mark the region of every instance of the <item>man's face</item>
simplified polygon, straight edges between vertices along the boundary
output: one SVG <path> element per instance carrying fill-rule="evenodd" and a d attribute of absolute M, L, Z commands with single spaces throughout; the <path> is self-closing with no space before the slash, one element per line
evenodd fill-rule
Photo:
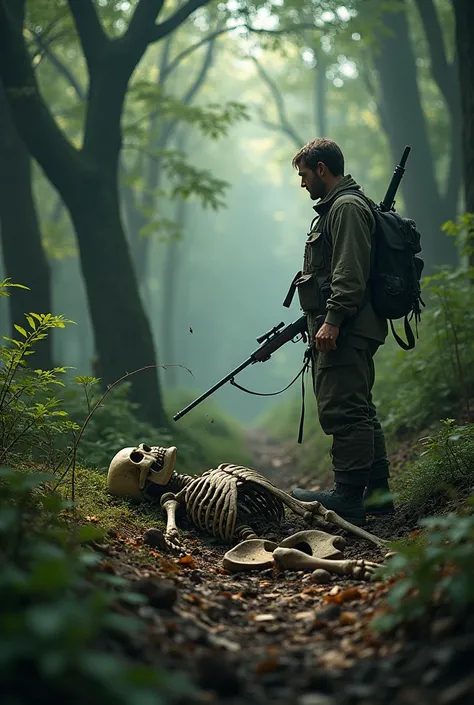
<path fill-rule="evenodd" d="M 298 174 L 301 178 L 301 187 L 307 190 L 312 200 L 317 200 L 324 197 L 327 189 L 325 182 L 322 177 L 323 177 L 326 166 L 320 161 L 314 171 L 306 166 L 303 159 L 299 165 Z"/>

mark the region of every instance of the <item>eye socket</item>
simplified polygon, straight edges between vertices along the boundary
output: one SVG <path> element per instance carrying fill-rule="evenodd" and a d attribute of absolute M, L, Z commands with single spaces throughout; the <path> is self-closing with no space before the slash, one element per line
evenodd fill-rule
<path fill-rule="evenodd" d="M 143 450 L 147 451 L 145 452 L 149 452 L 151 451 L 151 447 L 150 446 L 146 444 L 142 444 Z"/>
<path fill-rule="evenodd" d="M 133 462 L 138 464 L 139 463 L 143 460 L 144 455 L 140 452 L 138 451 L 134 451 L 130 454 L 130 458 L 132 461 Z"/>

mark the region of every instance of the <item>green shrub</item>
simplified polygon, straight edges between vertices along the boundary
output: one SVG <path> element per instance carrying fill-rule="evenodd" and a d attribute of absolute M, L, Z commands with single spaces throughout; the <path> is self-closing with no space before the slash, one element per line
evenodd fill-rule
<path fill-rule="evenodd" d="M 474 604 L 474 515 L 449 514 L 442 517 L 430 517 L 420 521 L 420 526 L 426 530 L 415 541 L 393 544 L 396 553 L 381 571 L 383 578 L 403 575 L 392 587 L 387 598 L 388 611 L 374 619 L 373 626 L 380 631 L 390 631 L 405 622 L 424 618 L 428 621 L 434 610 L 441 605 L 445 606 L 451 615 L 461 614 Z M 474 497 L 469 503 L 474 506 Z"/>
<path fill-rule="evenodd" d="M 143 665 L 136 665 L 119 656 L 107 653 L 107 641 L 112 635 L 118 643 L 141 628 L 138 620 L 125 617 L 113 610 L 113 598 L 133 604 L 144 603 L 143 596 L 133 593 L 127 580 L 95 571 L 92 581 L 92 570 L 100 560 L 91 550 L 80 549 L 80 544 L 98 537 L 97 529 L 88 525 L 72 533 L 62 524 L 60 514 L 68 507 L 59 497 L 46 491 L 39 491 L 39 487 L 55 477 L 36 473 L 20 473 L 3 467 L 0 471 L 0 554 L 2 565 L 0 576 L 0 687 L 5 703 L 35 702 L 40 703 L 64 702 L 73 705 L 87 702 L 93 705 L 152 705 L 170 703 L 188 687 L 186 683 Z"/>
<path fill-rule="evenodd" d="M 48 464 L 54 463 L 55 443 L 58 437 L 69 433 L 75 428 L 75 424 L 69 420 L 67 412 L 62 409 L 60 401 L 56 395 L 58 388 L 65 387 L 61 377 L 67 371 L 63 366 L 46 371 L 27 366 L 30 356 L 34 354 L 34 346 L 46 337 L 49 331 L 54 328 L 63 328 L 70 321 L 61 316 L 31 313 L 25 316 L 27 323 L 25 328 L 19 325 L 14 326 L 20 337 L 15 339 L 3 336 L 6 343 L 0 347 L 0 464 L 6 462 L 13 454 L 33 455 Z M 5 286 L 5 282 L 0 282 L 0 294 Z"/>
<path fill-rule="evenodd" d="M 402 474 L 394 478 L 395 489 L 400 501 L 410 513 L 419 515 L 428 507 L 432 510 L 445 504 L 448 499 L 471 488 L 474 483 L 474 424 L 458 425 L 451 419 L 446 419 L 437 434 L 420 439 L 424 449 L 418 460 L 407 467 Z"/>
<path fill-rule="evenodd" d="M 405 352 L 399 348 L 391 336 L 377 354 L 376 363 L 377 372 L 374 396 L 385 430 L 391 435 L 421 430 L 443 417 L 452 416 L 461 409 L 469 418 L 470 414 L 470 398 L 474 393 L 474 267 L 461 266 L 457 269 L 447 268 L 423 279 L 423 295 L 427 305 L 423 312 L 415 351 Z M 452 235 L 460 235 L 467 228 L 470 239 L 460 243 L 462 255 L 472 257 L 472 235 L 471 220 L 464 218 L 459 224 L 447 223 L 445 229 Z"/>

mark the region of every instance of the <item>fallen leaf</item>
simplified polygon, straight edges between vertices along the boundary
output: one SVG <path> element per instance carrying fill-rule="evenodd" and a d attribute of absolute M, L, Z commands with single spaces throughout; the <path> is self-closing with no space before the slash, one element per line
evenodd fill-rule
<path fill-rule="evenodd" d="M 249 615 L 249 619 L 256 622 L 261 622 L 272 621 L 276 620 L 276 616 L 272 614 L 260 614 L 258 615 Z"/>
<path fill-rule="evenodd" d="M 275 658 L 270 658 L 262 661 L 256 664 L 255 671 L 256 675 L 262 675 L 276 671 L 280 665 L 279 661 Z"/>
<path fill-rule="evenodd" d="M 314 619 L 315 615 L 315 613 L 312 609 L 311 611 L 305 611 L 299 612 L 294 615 L 295 620 L 306 620 L 308 621 Z"/>
<path fill-rule="evenodd" d="M 354 612 L 345 611 L 341 612 L 339 620 L 340 620 L 340 624 L 344 626 L 355 624 L 357 622 L 358 618 L 357 614 Z"/>
<path fill-rule="evenodd" d="M 307 587 L 302 590 L 302 593 L 306 595 L 318 595 L 326 591 L 326 587 L 317 587 L 309 586 L 311 587 Z"/>
<path fill-rule="evenodd" d="M 333 668 L 337 669 L 342 668 L 350 668 L 354 664 L 354 660 L 348 658 L 342 653 L 338 650 L 333 650 L 327 651 L 320 657 L 319 663 L 329 668 Z"/>
<path fill-rule="evenodd" d="M 178 559 L 178 563 L 185 566 L 189 568 L 195 568 L 197 567 L 194 560 L 192 556 L 188 554 Z"/>
<path fill-rule="evenodd" d="M 184 599 L 189 602 L 195 604 L 199 606 L 202 605 L 202 599 L 200 595 L 193 593 L 183 594 Z"/>
<path fill-rule="evenodd" d="M 367 597 L 368 593 L 362 591 L 356 587 L 352 587 L 338 593 L 333 593 L 334 587 L 328 595 L 323 596 L 323 600 L 330 603 L 341 604 L 346 601 L 360 599 L 364 599 Z"/>

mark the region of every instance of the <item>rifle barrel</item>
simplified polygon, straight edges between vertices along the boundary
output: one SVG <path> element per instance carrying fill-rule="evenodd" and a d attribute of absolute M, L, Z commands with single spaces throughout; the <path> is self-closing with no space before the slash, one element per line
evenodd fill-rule
<path fill-rule="evenodd" d="M 393 207 L 395 196 L 405 171 L 405 165 L 411 150 L 411 146 L 406 146 L 399 164 L 395 168 L 392 178 L 384 198 L 380 205 L 381 209 L 386 212 L 390 211 Z"/>
<path fill-rule="evenodd" d="M 214 385 L 179 412 L 173 416 L 173 420 L 177 421 L 194 408 L 200 403 L 211 395 L 221 387 L 232 379 L 233 377 L 255 361 L 251 356 L 249 358 Z"/>

